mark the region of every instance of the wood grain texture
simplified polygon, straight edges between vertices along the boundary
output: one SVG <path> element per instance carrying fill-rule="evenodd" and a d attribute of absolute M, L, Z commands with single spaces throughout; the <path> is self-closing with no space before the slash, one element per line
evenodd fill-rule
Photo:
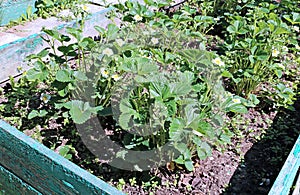
<path fill-rule="evenodd" d="M 28 66 L 28 62 L 24 61 L 26 57 L 31 54 L 40 52 L 43 48 L 50 47 L 42 38 L 46 34 L 40 31 L 43 26 L 32 23 L 29 27 L 23 28 L 19 26 L 18 29 L 21 33 L 22 37 L 15 40 L 2 45 L 0 43 L 0 83 L 7 81 L 9 76 L 13 76 L 14 77 L 19 76 L 22 72 L 27 70 L 33 66 Z M 86 20 L 85 25 L 83 32 L 83 36 L 95 36 L 99 34 L 94 28 L 95 25 L 97 25 L 105 28 L 111 21 L 105 17 L 106 13 L 113 9 L 111 8 L 103 8 L 103 9 L 94 13 Z M 66 27 L 76 27 L 77 24 L 75 20 L 67 23 L 50 19 L 48 20 L 39 20 L 39 22 L 44 24 L 47 28 L 52 29 L 56 28 L 60 33 L 66 34 Z M 37 29 L 39 31 L 31 34 L 26 31 L 32 31 Z M 72 39 L 72 40 L 69 44 L 76 41 Z M 19 70 L 20 67 L 22 71 Z"/>
<path fill-rule="evenodd" d="M 0 194 L 8 195 L 17 194 L 22 194 L 39 195 L 43 195 L 35 189 L 33 188 L 25 182 L 23 181 L 15 175 L 0 165 Z"/>
<path fill-rule="evenodd" d="M 299 136 L 285 163 L 282 168 L 270 191 L 268 195 L 288 195 L 289 193 L 293 183 L 296 178 L 295 178 L 300 165 L 300 136 Z"/>
<path fill-rule="evenodd" d="M 30 186 L 43 194 L 86 194 L 91 195 L 96 194 L 107 195 L 105 194 L 118 195 L 124 194 L 103 181 L 84 170 L 42 145 L 6 123 L 0 120 L 0 164 Z"/>

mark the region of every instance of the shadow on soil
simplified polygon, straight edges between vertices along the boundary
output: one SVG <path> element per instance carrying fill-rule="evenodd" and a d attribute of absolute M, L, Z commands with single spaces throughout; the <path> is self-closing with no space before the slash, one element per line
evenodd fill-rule
<path fill-rule="evenodd" d="M 266 130 L 266 134 L 257 142 L 256 142 L 246 154 L 243 161 L 239 165 L 231 179 L 230 184 L 224 194 L 236 195 L 251 194 L 259 195 L 260 194 L 267 194 L 271 188 L 287 157 L 299 135 L 300 131 L 300 97 L 294 104 L 295 111 L 291 111 L 283 109 L 278 112 L 271 127 Z"/>

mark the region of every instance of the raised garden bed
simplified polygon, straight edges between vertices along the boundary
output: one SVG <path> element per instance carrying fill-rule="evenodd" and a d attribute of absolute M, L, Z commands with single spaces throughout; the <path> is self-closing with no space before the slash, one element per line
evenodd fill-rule
<path fill-rule="evenodd" d="M 23 15 L 26 15 L 28 10 L 30 9 L 32 11 L 29 13 L 32 13 L 36 11 L 35 4 L 36 0 L 2 0 L 0 4 L 0 12 L 1 16 L 0 17 L 0 26 L 2 26 L 7 25 L 10 21 L 15 20 L 19 18 Z"/>
<path fill-rule="evenodd" d="M 48 29 L 56 29 L 60 32 L 64 34 L 66 27 L 74 27 L 77 25 L 75 20 L 68 22 L 61 21 L 60 19 L 53 17 L 47 19 L 43 19 L 39 18 L 31 22 L 27 22 L 26 24 L 18 25 L 8 29 L 2 26 L 0 33 L 1 38 L 0 43 L 0 69 L 2 73 L 0 76 L 0 83 L 5 82 L 10 76 L 14 77 L 18 76 L 30 68 L 25 60 L 26 56 L 27 56 L 33 53 L 37 53 L 44 48 L 48 47 L 48 44 L 43 41 L 43 37 L 45 37 L 45 33 L 42 32 L 42 28 L 44 27 Z M 97 31 L 94 30 L 93 26 L 98 25 L 104 27 L 109 23 L 105 15 L 111 9 L 93 5 L 88 5 L 88 8 L 92 10 L 91 12 L 92 14 L 86 21 L 85 27 L 83 30 L 83 35 L 92 37 L 97 35 Z M 14 7 L 7 7 L 3 6 L 3 9 L 13 13 L 15 9 Z M 4 18 L 7 18 L 7 20 L 11 20 L 13 18 L 9 18 L 10 14 L 6 14 Z M 13 5 L 19 5 L 17 1 Z M 24 6 L 21 8 L 26 9 Z"/>
<path fill-rule="evenodd" d="M 99 36 L 94 38 L 81 36 L 81 28 L 67 28 L 67 34 L 54 30 L 45 30 L 49 39 L 63 44 L 31 55 L 30 59 L 34 66 L 23 74 L 18 82 L 11 81 L 1 88 L 0 111 L 3 119 L 89 171 L 120 189 L 131 194 L 195 194 L 244 193 L 267 194 L 281 166 L 280 162 L 286 158 L 285 153 L 279 146 L 267 146 L 270 138 L 274 144 L 277 136 L 289 151 L 299 133 L 299 129 L 292 116 L 300 109 L 294 104 L 299 82 L 298 46 L 296 33 L 297 15 L 283 4 L 271 3 L 237 2 L 212 4 L 208 2 L 185 2 L 174 7 L 145 0 L 149 7 L 128 1 L 123 5 L 115 5 L 116 10 L 108 17 L 121 19 L 121 28 L 112 23 L 106 28 L 96 27 Z M 170 158 L 160 158 L 162 146 L 170 144 Z M 152 128 L 159 130 L 149 135 L 136 135 L 137 130 L 147 131 Z M 256 174 L 252 181 L 248 180 L 247 172 Z M 233 13 L 229 15 L 232 7 L 241 10 Z M 4 170 L 9 175 L 15 175 L 12 170 Z M 76 42 L 69 42 L 70 37 L 75 38 Z M 276 113 L 283 111 L 278 120 Z M 214 13 L 206 7 L 213 6 Z M 157 147 L 159 152 L 150 152 Z M 245 155 L 245 162 L 239 162 Z M 257 159 L 248 164 L 249 159 Z M 269 135 L 274 128 L 276 133 Z M 263 143 L 257 149 L 256 144 Z M 261 165 L 261 161 L 270 166 Z M 251 149 L 258 150 L 251 154 Z M 282 16 L 281 12 L 288 14 Z"/>
<path fill-rule="evenodd" d="M 17 194 L 21 193 L 30 194 L 84 194 L 119 195 L 123 194 L 103 181 L 92 175 L 64 158 L 53 151 L 47 148 L 9 125 L 3 121 L 0 120 L 0 185 L 0 192 L 6 194 Z"/>
<path fill-rule="evenodd" d="M 272 194 L 276 195 L 291 194 L 291 191 L 293 195 L 298 194 L 300 193 L 300 182 L 299 177 L 300 177 L 299 173 L 300 161 L 300 136 L 299 136 L 292 149 L 282 168 L 269 193 L 270 195 Z"/>

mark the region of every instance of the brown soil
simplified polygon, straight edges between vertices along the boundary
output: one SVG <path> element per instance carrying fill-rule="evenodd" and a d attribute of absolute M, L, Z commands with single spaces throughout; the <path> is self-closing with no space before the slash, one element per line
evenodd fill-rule
<path fill-rule="evenodd" d="M 121 190 L 129 194 L 175 194 L 209 194 L 213 195 L 218 194 L 267 194 L 276 178 L 292 147 L 300 132 L 300 124 L 296 121 L 300 121 L 300 99 L 295 104 L 296 111 L 283 110 L 277 111 L 272 110 L 266 111 L 251 109 L 237 121 L 245 121 L 234 127 L 241 129 L 236 133 L 240 136 L 235 136 L 232 140 L 232 144 L 228 146 L 221 151 L 215 149 L 212 156 L 204 160 L 195 159 L 195 168 L 194 172 L 188 172 L 183 169 L 178 167 L 171 171 L 165 167 L 160 168 L 149 172 L 132 172 L 119 170 L 104 164 L 99 169 L 99 165 L 94 163 L 86 164 L 82 158 L 87 158 L 91 156 L 86 151 L 76 161 L 81 161 L 81 166 L 89 170 L 93 169 L 93 174 L 100 176 L 103 179 L 116 186 L 119 184 L 119 179 L 124 179 L 126 183 Z M 130 179 L 135 178 L 136 182 L 130 185 Z M 82 149 L 84 145 L 77 145 Z"/>

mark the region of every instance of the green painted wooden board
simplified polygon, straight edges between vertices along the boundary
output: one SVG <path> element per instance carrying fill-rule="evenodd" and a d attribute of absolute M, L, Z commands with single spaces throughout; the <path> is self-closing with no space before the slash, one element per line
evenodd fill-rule
<path fill-rule="evenodd" d="M 44 194 L 63 194 L 61 195 L 70 194 L 85 194 L 90 195 L 99 194 L 104 195 L 108 194 L 113 195 L 122 195 L 123 193 L 69 161 L 41 144 L 37 142 L 3 121 L 0 120 L 0 162 L 2 179 L 0 181 L 0 186 L 4 186 L 4 190 L 8 188 L 7 190 L 13 190 L 10 183 L 7 183 L 7 178 L 14 178 L 9 180 L 17 185 L 24 187 L 28 187 L 28 190 L 32 190 Z M 4 177 L 5 172 L 13 177 L 8 176 Z"/>
<path fill-rule="evenodd" d="M 282 168 L 269 193 L 269 195 L 288 195 L 295 179 L 297 179 L 296 176 L 298 170 L 300 165 L 300 136 L 299 136 L 285 163 Z M 300 194 L 300 192 L 296 192 L 296 194 Z"/>
<path fill-rule="evenodd" d="M 24 194 L 41 195 L 41 193 L 37 191 L 37 190 L 33 188 L 25 182 L 23 181 L 15 175 L 0 165 L 0 194 L 6 195 L 6 194 L 10 195 L 15 194 Z"/>
<path fill-rule="evenodd" d="M 4 0 L 0 6 L 0 15 L 1 13 L 0 22 L 0 26 L 2 26 L 8 24 L 10 21 L 18 19 L 22 14 L 26 14 L 26 11 L 29 6 L 31 6 L 33 12 L 36 10 L 34 6 L 36 0 Z M 0 1 L 1 3 L 1 0 Z"/>
<path fill-rule="evenodd" d="M 50 46 L 41 38 L 46 34 L 42 32 L 37 32 L 39 33 L 32 34 L 28 36 L 3 45 L 0 44 L 0 83 L 7 81 L 9 76 L 16 76 L 20 74 L 24 71 L 30 68 L 24 60 L 29 55 L 33 53 L 38 53 L 44 48 Z M 96 25 L 104 27 L 109 23 L 109 20 L 105 17 L 106 13 L 113 8 L 107 8 L 96 12 L 92 14 L 92 16 L 87 19 L 85 25 L 84 32 L 84 36 L 92 36 L 92 35 L 96 36 L 98 33 L 94 28 L 95 24 Z M 62 23 L 55 28 L 61 33 L 65 33 L 65 27 L 76 27 L 76 21 L 72 21 L 67 23 Z M 20 67 L 22 71 L 19 70 Z"/>

